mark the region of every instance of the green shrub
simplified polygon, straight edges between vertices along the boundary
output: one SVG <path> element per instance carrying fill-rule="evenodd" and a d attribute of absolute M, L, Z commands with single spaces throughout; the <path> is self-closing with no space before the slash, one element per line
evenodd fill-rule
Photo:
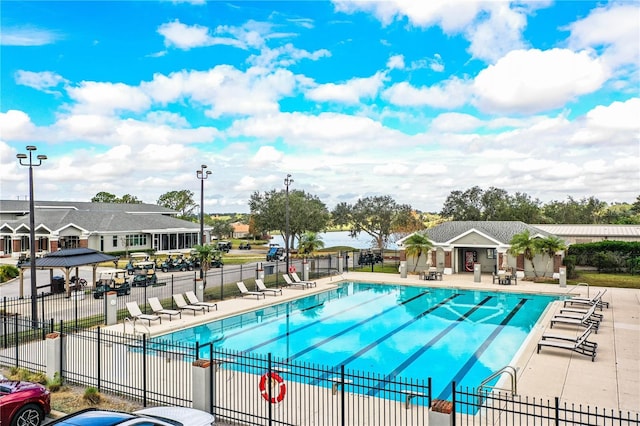
<path fill-rule="evenodd" d="M 51 393 L 52 392 L 57 392 L 62 386 L 62 379 L 59 373 L 57 372 L 56 372 L 53 379 L 47 381 L 47 386 Z"/>
<path fill-rule="evenodd" d="M 573 279 L 577 278 L 576 267 L 576 256 L 574 255 L 566 255 L 563 260 L 563 264 L 566 268 L 567 278 L 569 279 Z"/>
<path fill-rule="evenodd" d="M 92 405 L 98 405 L 101 401 L 101 395 L 96 387 L 88 387 L 85 391 L 83 397 L 83 399 Z"/>
<path fill-rule="evenodd" d="M 19 270 L 16 266 L 12 265 L 0 265 L 0 282 L 5 282 L 18 276 L 19 276 Z"/>

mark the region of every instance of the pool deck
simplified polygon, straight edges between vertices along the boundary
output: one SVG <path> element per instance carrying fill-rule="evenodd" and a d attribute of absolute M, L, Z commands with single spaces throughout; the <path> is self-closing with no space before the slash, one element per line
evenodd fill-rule
<path fill-rule="evenodd" d="M 517 391 L 520 395 L 543 400 L 559 397 L 561 403 L 587 405 L 601 409 L 640 412 L 640 290 L 608 288 L 603 299 L 611 305 L 600 312 L 605 316 L 597 334 L 592 334 L 589 340 L 598 343 L 597 355 L 594 362 L 587 356 L 566 350 L 545 348 L 537 355 L 537 343 L 543 333 L 548 332 L 551 317 L 562 307 L 562 302 L 555 302 L 544 314 L 510 364 L 517 369 Z M 284 288 L 282 296 L 267 296 L 258 300 L 251 296 L 226 300 L 219 302 L 217 311 L 194 315 L 189 312 L 184 312 L 181 319 L 170 321 L 164 316 L 161 324 L 155 323 L 147 328 L 150 334 L 156 336 L 172 331 L 249 311 L 254 309 L 326 290 L 343 280 L 352 281 L 379 282 L 430 287 L 440 287 L 528 293 L 564 294 L 571 289 L 570 295 L 588 296 L 594 294 L 602 288 L 573 287 L 562 288 L 553 284 L 538 284 L 528 281 L 518 280 L 518 285 L 508 286 L 493 284 L 490 275 L 483 275 L 480 282 L 474 282 L 473 275 L 445 275 L 442 281 L 421 281 L 417 275 L 410 275 L 406 278 L 390 274 L 351 272 L 338 276 L 317 280 L 317 287 L 308 289 Z M 556 327 L 551 332 L 555 334 L 578 335 L 582 329 L 576 327 Z M 108 328 L 122 332 L 124 327 L 121 323 Z"/>

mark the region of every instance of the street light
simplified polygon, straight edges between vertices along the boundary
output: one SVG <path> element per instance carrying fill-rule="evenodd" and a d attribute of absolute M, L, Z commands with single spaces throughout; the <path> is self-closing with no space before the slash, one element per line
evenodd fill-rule
<path fill-rule="evenodd" d="M 20 165 L 29 167 L 29 213 L 30 241 L 30 269 L 31 291 L 31 306 L 32 310 L 31 315 L 34 328 L 37 327 L 38 318 L 37 303 L 36 263 L 35 238 L 35 224 L 33 178 L 33 168 L 41 165 L 43 161 L 47 159 L 47 155 L 37 155 L 37 163 L 33 162 L 32 152 L 38 149 L 34 146 L 29 146 L 25 147 L 29 155 L 22 153 L 17 155 Z M 28 163 L 22 161 L 28 159 Z"/>
<path fill-rule="evenodd" d="M 201 169 L 196 171 L 197 178 L 200 180 L 200 188 L 201 192 L 200 203 L 200 245 L 204 246 L 205 241 L 204 234 L 204 181 L 207 177 L 213 173 L 209 170 L 205 170 L 207 167 L 207 165 L 201 165 Z M 203 269 L 202 260 L 200 263 L 200 278 L 202 279 L 204 274 Z"/>
<path fill-rule="evenodd" d="M 287 174 L 286 178 L 284 180 L 286 191 L 285 193 L 286 197 L 286 201 L 285 222 L 286 220 L 285 229 L 285 241 L 286 263 L 286 272 L 289 273 L 289 262 L 290 264 L 289 255 L 289 236 L 290 232 L 289 217 L 289 185 L 295 181 L 291 178 L 291 174 Z"/>

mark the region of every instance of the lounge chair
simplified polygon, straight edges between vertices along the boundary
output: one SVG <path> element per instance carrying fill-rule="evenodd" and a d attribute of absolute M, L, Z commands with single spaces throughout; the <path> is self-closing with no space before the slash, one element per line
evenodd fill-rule
<path fill-rule="evenodd" d="M 595 305 L 600 308 L 601 311 L 603 307 L 609 308 L 609 303 L 602 300 L 602 296 L 603 297 L 607 290 L 605 289 L 600 291 L 593 296 L 588 298 L 580 297 L 574 297 L 564 300 L 564 307 L 567 307 L 567 305 L 585 305 L 589 306 L 591 305 Z"/>
<path fill-rule="evenodd" d="M 151 321 L 159 320 L 161 325 L 161 316 L 155 315 L 143 314 L 137 302 L 126 302 L 126 306 L 130 314 L 134 321 L 139 319 L 142 320 L 147 320 L 151 325 Z"/>
<path fill-rule="evenodd" d="M 568 313 L 562 314 L 556 314 L 551 320 L 550 326 L 552 329 L 555 324 L 574 325 L 578 325 L 587 328 L 593 324 L 593 331 L 597 334 L 598 329 L 601 321 L 594 317 L 593 316 L 596 307 L 595 303 L 590 309 L 586 311 L 582 314 L 572 314 Z"/>
<path fill-rule="evenodd" d="M 266 295 L 264 293 L 256 291 L 249 291 L 243 281 L 239 281 L 241 282 L 237 282 L 237 286 L 240 292 L 240 296 L 243 297 L 249 295 L 257 296 L 256 297 L 257 299 L 261 298 L 259 297 L 266 298 Z"/>
<path fill-rule="evenodd" d="M 292 278 L 294 282 L 299 283 L 303 283 L 309 287 L 316 287 L 316 282 L 314 281 L 305 281 L 301 280 L 297 274 L 297 272 L 293 272 L 289 274 Z"/>
<path fill-rule="evenodd" d="M 173 297 L 175 303 L 179 310 L 183 311 L 184 310 L 189 310 L 193 312 L 194 316 L 197 314 L 195 313 L 201 311 L 204 315 L 205 306 L 199 306 L 188 304 L 184 298 L 182 294 L 174 294 Z"/>
<path fill-rule="evenodd" d="M 259 292 L 267 293 L 271 293 L 275 296 L 279 294 L 282 295 L 282 289 L 277 289 L 267 288 L 263 281 L 261 279 L 257 279 L 255 280 L 256 286 Z"/>
<path fill-rule="evenodd" d="M 177 315 L 181 319 L 181 311 L 168 309 L 165 309 L 162 305 L 160 301 L 157 297 L 149 297 L 148 300 L 150 306 L 155 315 L 168 315 L 171 322 L 172 317 Z"/>
<path fill-rule="evenodd" d="M 594 331 L 594 325 L 590 324 L 582 334 L 576 337 L 551 334 L 544 334 L 538 343 L 537 348 L 537 352 L 538 354 L 543 346 L 553 348 L 570 350 L 585 355 L 590 356 L 593 362 L 596 355 L 597 343 L 591 342 L 587 340 L 592 331 Z"/>
<path fill-rule="evenodd" d="M 213 308 L 218 309 L 217 304 L 203 301 L 199 301 L 199 300 L 193 291 L 187 291 L 186 290 L 185 295 L 189 304 L 197 306 L 202 306 L 206 308 L 208 312 Z"/>
<path fill-rule="evenodd" d="M 282 276 L 285 281 L 286 285 L 291 287 L 296 286 L 300 287 L 304 289 L 308 288 L 308 286 L 304 283 L 299 283 L 293 282 L 291 278 L 286 274 L 283 274 Z"/>

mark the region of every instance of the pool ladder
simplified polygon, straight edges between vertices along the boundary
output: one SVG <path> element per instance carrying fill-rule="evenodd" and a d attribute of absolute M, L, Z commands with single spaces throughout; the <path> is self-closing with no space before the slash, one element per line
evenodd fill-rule
<path fill-rule="evenodd" d="M 125 317 L 123 321 L 123 334 L 127 334 L 126 327 L 127 329 L 127 323 L 131 323 L 130 324 L 132 328 L 132 334 L 134 335 L 137 333 L 141 334 L 145 334 L 144 330 L 139 332 L 136 328 L 136 322 L 135 318 L 133 318 Z M 143 324 L 142 325 L 146 330 L 146 334 L 150 336 L 150 329 Z"/>
<path fill-rule="evenodd" d="M 488 377 L 482 381 L 478 388 L 478 396 L 481 404 L 482 402 L 484 393 L 486 389 L 509 391 L 510 390 L 512 396 L 517 396 L 517 369 L 512 366 L 508 365 L 495 372 Z M 491 386 L 487 385 L 490 381 L 499 376 L 506 373 L 510 376 L 510 382 L 511 386 L 510 389 L 506 388 L 502 388 L 495 386 Z"/>

